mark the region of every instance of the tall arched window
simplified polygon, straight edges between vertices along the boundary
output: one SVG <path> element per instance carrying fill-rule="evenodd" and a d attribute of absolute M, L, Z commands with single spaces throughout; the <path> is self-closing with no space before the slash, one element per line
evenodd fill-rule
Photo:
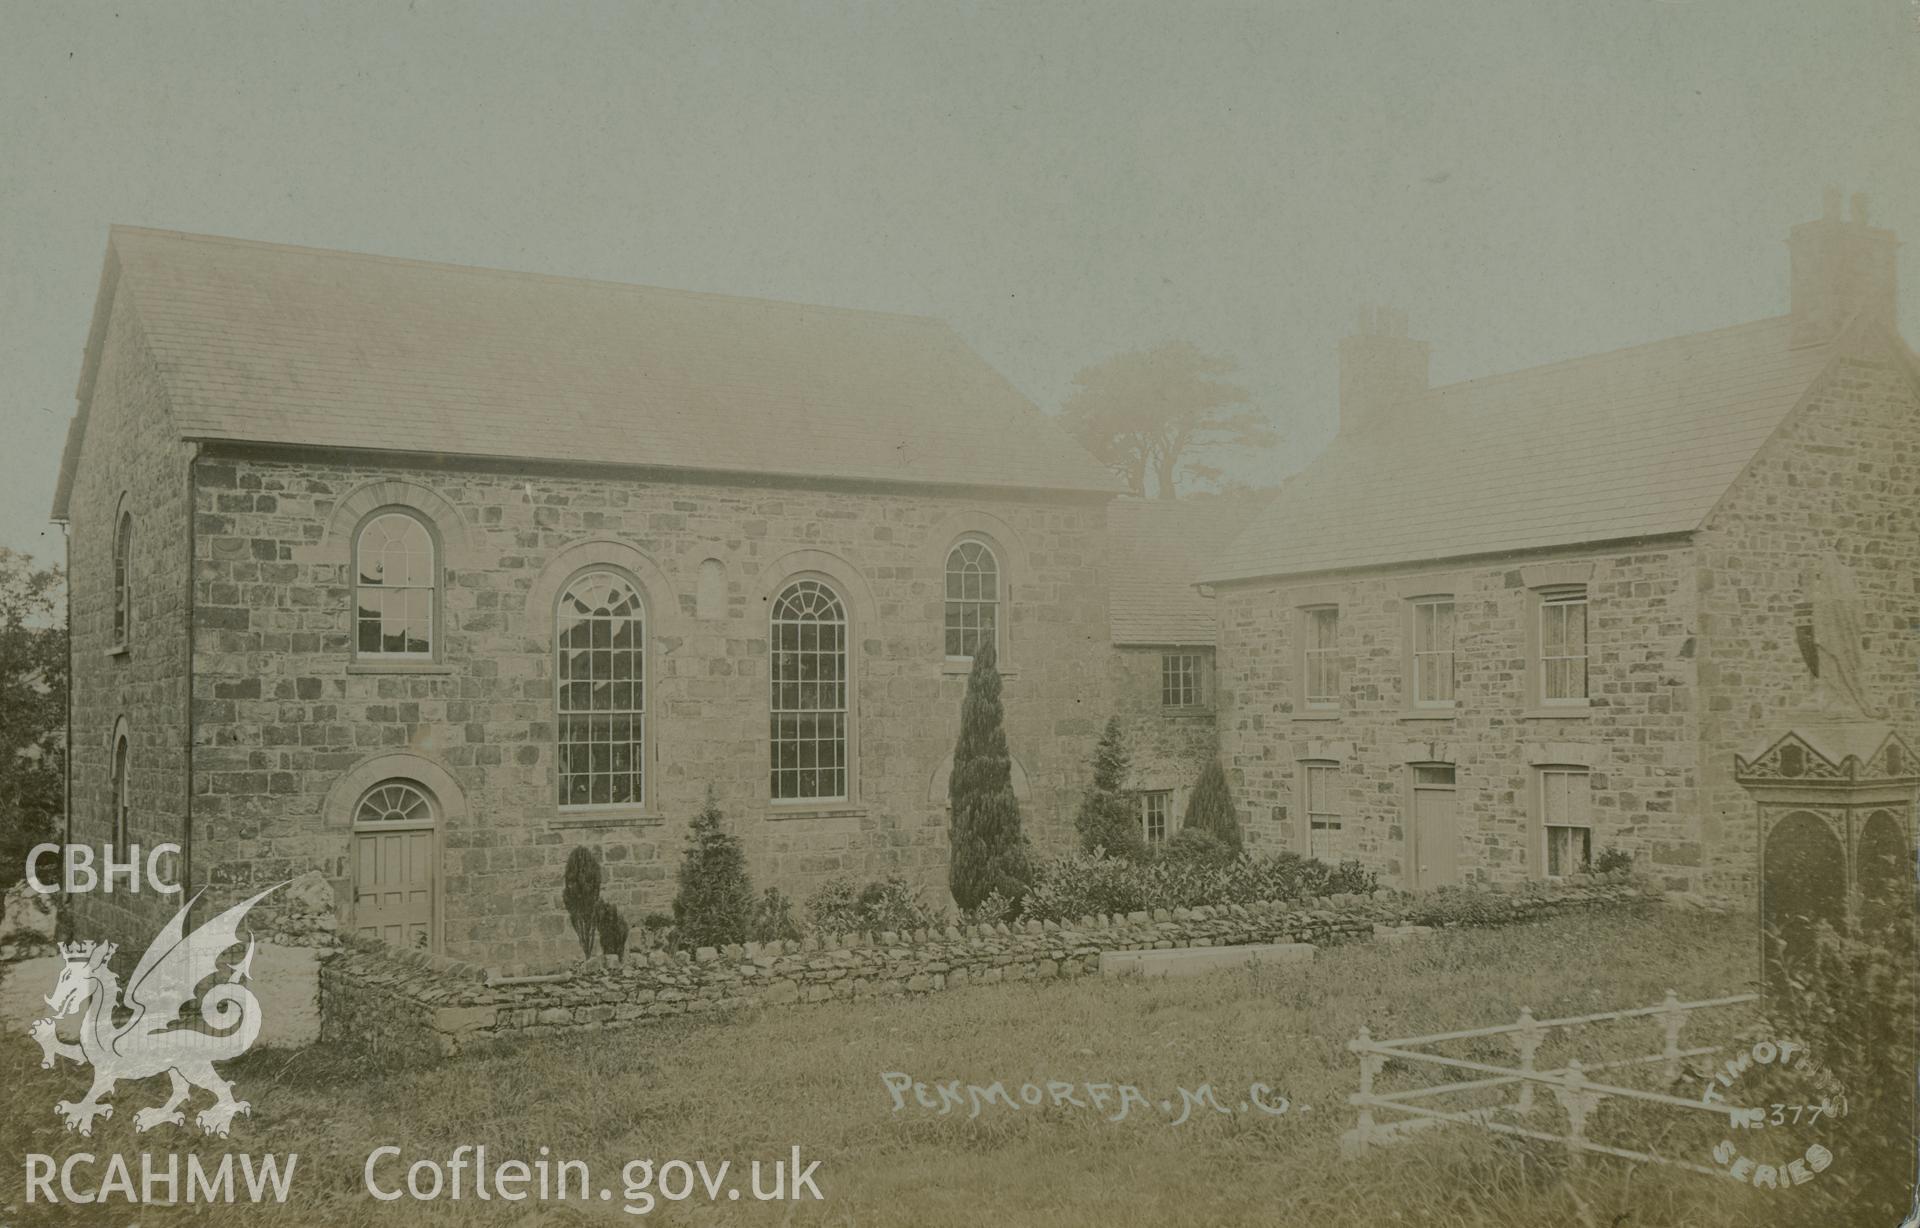
<path fill-rule="evenodd" d="M 636 805 L 643 802 L 646 691 L 644 606 L 633 582 L 616 572 L 594 569 L 575 578 L 560 596 L 555 627 L 559 758 L 558 801 L 561 806 Z"/>
<path fill-rule="evenodd" d="M 848 795 L 848 627 L 844 604 L 836 593 L 820 580 L 802 579 L 789 584 L 773 603 L 771 622 L 771 796 L 776 800 L 845 800 Z"/>
<path fill-rule="evenodd" d="M 131 843 L 130 829 L 131 825 L 129 784 L 130 739 L 126 722 L 123 718 L 115 728 L 112 758 L 111 797 L 112 842 L 117 854 L 123 855 Z"/>
<path fill-rule="evenodd" d="M 130 555 L 133 520 L 130 511 L 122 511 L 117 524 L 113 541 L 113 587 L 114 599 L 113 622 L 113 644 L 118 646 L 127 644 L 131 618 L 131 604 Z"/>
<path fill-rule="evenodd" d="M 952 660 L 972 658 L 981 642 L 992 642 L 998 650 L 999 565 L 995 555 L 986 543 L 977 539 L 966 539 L 956 544 L 947 555 L 945 571 L 945 655 Z"/>
<path fill-rule="evenodd" d="M 432 659 L 437 579 L 435 542 L 421 519 L 402 510 L 386 510 L 372 515 L 357 534 L 355 546 L 356 604 L 355 655 L 388 659 Z"/>

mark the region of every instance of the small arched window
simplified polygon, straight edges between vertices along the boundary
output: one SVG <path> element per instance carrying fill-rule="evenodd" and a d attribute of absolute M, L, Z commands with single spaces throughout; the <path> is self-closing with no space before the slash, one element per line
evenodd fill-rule
<path fill-rule="evenodd" d="M 788 585 L 773 603 L 770 630 L 770 699 L 771 797 L 776 800 L 845 800 L 848 795 L 848 720 L 849 710 L 848 625 L 844 605 L 835 591 L 817 579 L 800 579 Z"/>
<path fill-rule="evenodd" d="M 116 726 L 112 753 L 111 798 L 112 842 L 116 853 L 122 854 L 131 844 L 131 821 L 129 792 L 130 740 L 127 723 L 122 719 Z"/>
<path fill-rule="evenodd" d="M 953 546 L 945 561 L 945 655 L 950 659 L 971 659 L 982 643 L 992 642 L 998 651 L 1000 572 L 997 558 L 986 542 L 976 539 L 965 539 Z"/>
<path fill-rule="evenodd" d="M 429 660 L 433 658 L 437 578 L 435 541 L 420 518 L 400 509 L 375 513 L 363 526 L 355 539 L 355 654 L 360 657 Z"/>
<path fill-rule="evenodd" d="M 634 583 L 616 572 L 594 569 L 572 580 L 560 598 L 556 621 L 558 745 L 558 801 L 561 806 L 636 805 L 643 802 L 646 690 L 644 606 Z"/>
<path fill-rule="evenodd" d="M 131 563 L 130 556 L 133 521 L 130 511 L 123 510 L 116 526 L 113 542 L 113 643 L 117 646 L 127 645 L 129 636 L 131 617 Z"/>
<path fill-rule="evenodd" d="M 355 813 L 355 823 L 391 826 L 428 824 L 433 820 L 431 804 L 422 790 L 407 781 L 390 781 L 370 789 L 362 799 Z"/>

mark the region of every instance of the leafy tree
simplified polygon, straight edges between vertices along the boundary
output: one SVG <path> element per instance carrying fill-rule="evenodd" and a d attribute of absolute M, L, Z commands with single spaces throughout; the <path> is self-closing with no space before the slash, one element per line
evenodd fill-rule
<path fill-rule="evenodd" d="M 1146 852 L 1136 800 L 1123 789 L 1130 763 L 1119 719 L 1111 716 L 1095 751 L 1093 778 L 1081 802 L 1075 821 L 1082 846 L 1089 853 L 1103 848 L 1110 855 L 1136 861 L 1146 857 Z"/>
<path fill-rule="evenodd" d="M 1183 830 L 1198 830 L 1207 832 L 1235 855 L 1242 851 L 1243 841 L 1224 769 L 1217 757 L 1209 760 L 1199 776 L 1183 817 Z"/>
<path fill-rule="evenodd" d="M 1000 681 L 993 642 L 989 637 L 976 651 L 962 707 L 960 731 L 949 783 L 950 890 L 961 910 L 971 910 L 995 890 L 1011 901 L 1024 895 L 1029 858 L 1011 778 L 1011 762 L 1003 726 Z"/>
<path fill-rule="evenodd" d="M 738 838 L 725 830 L 721 814 L 709 785 L 704 807 L 691 824 L 688 847 L 678 872 L 678 889 L 673 905 L 676 943 L 690 948 L 745 943 L 755 919 L 756 903 L 750 884 L 743 845 Z"/>
<path fill-rule="evenodd" d="M 1270 420 L 1246 408 L 1248 391 L 1223 379 L 1235 370 L 1231 360 L 1206 354 L 1188 342 L 1172 342 L 1151 349 L 1120 354 L 1081 371 L 1062 409 L 1063 424 L 1085 447 L 1125 478 L 1134 494 L 1146 496 L 1151 476 L 1158 498 L 1174 499 L 1180 478 L 1210 481 L 1221 479 L 1222 470 L 1199 459 L 1197 454 L 1228 448 L 1272 448 L 1280 439 Z"/>
<path fill-rule="evenodd" d="M 583 957 L 591 955 L 600 930 L 600 892 L 604 877 L 602 867 L 592 851 L 583 846 L 576 846 L 570 853 L 564 872 L 563 903 L 570 923 L 581 946 Z"/>
<path fill-rule="evenodd" d="M 0 547 L 0 890 L 22 878 L 27 851 L 37 844 L 57 840 L 64 804 L 65 744 L 68 668 L 62 596 L 64 579 L 60 568 L 37 569 L 29 556 Z M 42 877 L 51 877 L 54 867 L 42 866 Z"/>

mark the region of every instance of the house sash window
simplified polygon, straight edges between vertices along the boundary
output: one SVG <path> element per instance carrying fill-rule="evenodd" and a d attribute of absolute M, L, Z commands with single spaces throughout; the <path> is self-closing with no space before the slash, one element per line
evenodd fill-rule
<path fill-rule="evenodd" d="M 1544 705 L 1584 705 L 1589 698 L 1587 593 L 1584 587 L 1543 591 L 1539 597 L 1540 699 Z"/>
<path fill-rule="evenodd" d="M 1320 709 L 1338 708 L 1341 698 L 1341 682 L 1337 643 L 1339 618 L 1339 607 L 1323 606 L 1303 610 L 1303 697 L 1306 707 Z"/>
<path fill-rule="evenodd" d="M 1192 707 L 1202 704 L 1201 683 L 1201 657 L 1194 653 L 1167 653 L 1162 655 L 1162 702 L 1164 707 Z"/>
<path fill-rule="evenodd" d="M 1420 708 L 1451 708 L 1455 701 L 1455 659 L 1454 655 L 1455 605 L 1451 596 L 1417 598 L 1412 604 L 1413 628 L 1412 675 L 1414 706 Z"/>
<path fill-rule="evenodd" d="M 1584 870 L 1590 865 L 1592 849 L 1592 809 L 1589 768 L 1576 766 L 1539 768 L 1540 809 L 1542 830 L 1542 863 L 1547 877 L 1558 878 Z"/>

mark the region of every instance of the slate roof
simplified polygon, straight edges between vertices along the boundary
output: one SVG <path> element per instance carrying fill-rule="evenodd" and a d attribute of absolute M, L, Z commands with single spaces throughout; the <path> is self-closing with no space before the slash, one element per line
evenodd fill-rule
<path fill-rule="evenodd" d="M 1109 502 L 1107 513 L 1110 546 L 1109 625 L 1112 644 L 1210 645 L 1216 642 L 1216 603 L 1196 590 L 1201 564 L 1246 524 L 1264 502 L 1249 497 L 1160 500 L 1129 497 Z"/>
<path fill-rule="evenodd" d="M 129 294 L 162 376 L 180 436 L 197 439 L 637 465 L 784 476 L 1096 492 L 1114 492 L 1114 478 L 971 350 L 948 325 L 934 319 L 448 265 L 115 226 L 102 298 Z M 64 515 L 65 481 L 55 516 Z"/>
<path fill-rule="evenodd" d="M 1374 429 L 1343 435 L 1281 491 L 1256 519 L 1200 569 L 1202 579 L 1216 582 L 1350 569 L 1692 532 L 1832 360 L 1837 345 L 1789 347 L 1790 317 L 1783 316 L 1441 387 L 1389 409 Z"/>

